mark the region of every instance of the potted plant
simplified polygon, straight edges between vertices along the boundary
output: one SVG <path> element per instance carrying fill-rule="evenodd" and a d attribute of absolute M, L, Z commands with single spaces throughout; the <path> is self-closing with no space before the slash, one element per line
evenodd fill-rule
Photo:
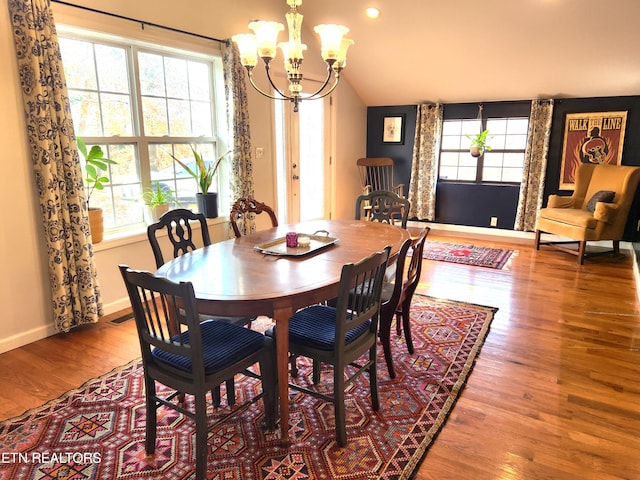
<path fill-rule="evenodd" d="M 208 192 L 211 186 L 215 175 L 222 160 L 232 150 L 229 150 L 223 154 L 214 162 L 207 163 L 197 151 L 194 147 L 190 145 L 195 161 L 195 169 L 191 168 L 185 163 L 170 153 L 169 154 L 184 170 L 196 180 L 198 187 L 198 192 L 196 196 L 199 211 L 204 214 L 206 218 L 216 218 L 218 215 L 218 207 L 217 192 Z"/>
<path fill-rule="evenodd" d="M 144 191 L 142 197 L 145 204 L 148 208 L 150 218 L 152 222 L 156 222 L 161 216 L 169 210 L 169 205 L 172 203 L 177 203 L 174 190 L 172 190 L 166 185 L 159 182 L 153 182 L 151 187 Z"/>
<path fill-rule="evenodd" d="M 471 135 L 467 134 L 467 138 L 471 141 L 470 146 L 470 154 L 474 157 L 478 157 L 482 155 L 486 151 L 490 151 L 491 147 L 487 144 L 489 131 L 485 130 L 480 133 L 475 135 Z"/>
<path fill-rule="evenodd" d="M 103 238 L 103 232 L 104 230 L 102 208 L 90 207 L 90 200 L 92 193 L 96 190 L 104 190 L 105 186 L 109 181 L 109 178 L 103 173 L 108 171 L 108 164 L 116 164 L 116 162 L 104 156 L 104 152 L 99 145 L 94 145 L 88 152 L 84 141 L 79 137 L 76 138 L 79 151 L 84 159 L 85 165 L 86 176 L 84 180 L 88 189 L 87 194 L 87 203 L 91 233 L 93 243 L 99 243 Z"/>

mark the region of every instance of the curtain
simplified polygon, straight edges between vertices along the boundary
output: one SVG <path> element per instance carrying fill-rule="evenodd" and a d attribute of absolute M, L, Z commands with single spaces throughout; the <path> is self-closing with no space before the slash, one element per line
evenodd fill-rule
<path fill-rule="evenodd" d="M 55 328 L 60 332 L 66 332 L 77 325 L 96 322 L 103 312 L 92 248 L 87 205 L 68 96 L 53 15 L 49 0 L 9 0 L 8 5 L 11 20 L 24 104 L 27 130 L 47 249 Z"/>
<path fill-rule="evenodd" d="M 408 198 L 411 204 L 409 216 L 416 217 L 420 220 L 435 220 L 435 210 L 439 140 L 442 132 L 443 114 L 443 107 L 439 104 L 422 104 L 418 107 L 411 175 Z"/>
<path fill-rule="evenodd" d="M 233 142 L 232 182 L 231 189 L 233 197 L 232 202 L 241 197 L 253 197 L 254 193 L 252 160 L 251 155 L 251 142 L 246 87 L 246 72 L 240 61 L 239 53 L 235 43 L 229 40 L 223 46 L 223 65 L 228 124 L 231 131 L 229 136 Z M 242 218 L 237 221 L 238 227 L 243 235 L 249 234 L 255 230 L 255 213 L 245 213 Z M 230 227 L 230 236 L 234 234 Z"/>
<path fill-rule="evenodd" d="M 522 179 L 516 216 L 514 230 L 534 231 L 538 212 L 543 202 L 544 184 L 551 130 L 553 107 L 553 100 L 532 100 L 530 120 Z"/>

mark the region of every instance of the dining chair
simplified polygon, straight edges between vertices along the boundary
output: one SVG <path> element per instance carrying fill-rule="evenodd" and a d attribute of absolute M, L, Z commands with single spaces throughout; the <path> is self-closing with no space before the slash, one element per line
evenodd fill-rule
<path fill-rule="evenodd" d="M 173 249 L 173 259 L 197 248 L 196 241 L 200 240 L 203 246 L 209 246 L 211 242 L 208 227 L 204 215 L 187 209 L 179 208 L 170 210 L 161 216 L 159 220 L 147 227 L 147 235 L 153 251 L 155 261 L 158 268 L 165 263 L 163 253 L 158 238 L 159 232 L 165 230 L 169 241 Z M 197 239 L 192 223 L 200 227 L 201 232 L 201 237 Z"/>
<path fill-rule="evenodd" d="M 358 196 L 356 200 L 355 220 L 359 220 L 362 218 L 372 221 L 376 221 L 395 224 L 398 219 L 402 228 L 406 228 L 410 206 L 409 200 L 403 198 L 392 192 L 381 190 Z"/>
<path fill-rule="evenodd" d="M 320 381 L 321 362 L 333 365 L 333 392 L 331 396 L 295 383 L 289 383 L 290 388 L 303 392 L 333 403 L 336 428 L 336 439 L 339 446 L 346 446 L 345 388 L 366 370 L 369 375 L 370 393 L 373 411 L 379 409 L 376 354 L 381 289 L 390 249 L 386 248 L 372 254 L 355 263 L 346 264 L 342 268 L 336 307 L 322 304 L 313 305 L 302 309 L 293 314 L 289 320 L 289 352 L 292 357 L 304 356 L 313 360 L 312 382 L 317 385 Z M 272 336 L 277 340 L 277 325 L 269 329 L 266 334 Z M 352 288 L 358 289 L 360 295 L 351 295 Z M 355 362 L 368 353 L 365 362 Z M 355 372 L 346 369 L 350 366 L 355 367 Z"/>
<path fill-rule="evenodd" d="M 228 419 L 230 415 L 244 411 L 244 405 L 237 408 L 208 428 L 207 415 L 206 393 L 231 376 L 241 373 L 261 380 L 262 392 L 247 401 L 247 405 L 263 398 L 265 428 L 275 429 L 277 410 L 277 382 L 275 358 L 276 353 L 273 340 L 259 332 L 213 318 L 202 323 L 197 312 L 197 304 L 193 287 L 190 282 L 177 283 L 155 276 L 149 272 L 135 271 L 124 265 L 119 265 L 120 270 L 132 305 L 141 351 L 144 376 L 146 411 L 145 450 L 148 455 L 154 454 L 156 441 L 157 411 L 160 406 L 171 408 L 195 421 L 195 447 L 196 479 L 206 479 L 208 429 L 214 428 Z M 174 399 L 183 392 L 194 396 L 193 409 Z M 156 381 L 175 391 L 165 396 L 156 390 Z M 171 321 L 172 316 L 181 320 L 177 331 Z M 258 363 L 260 375 L 248 369 Z M 177 304 L 184 310 L 184 314 L 176 315 Z"/>
<path fill-rule="evenodd" d="M 382 287 L 379 328 L 380 340 L 382 344 L 388 371 L 391 378 L 395 378 L 390 338 L 391 327 L 394 317 L 396 318 L 396 331 L 399 336 L 404 329 L 405 340 L 409 353 L 414 353 L 410 327 L 410 309 L 412 299 L 419 282 L 422 268 L 422 256 L 427 235 L 430 231 L 430 227 L 423 227 L 418 236 L 412 239 L 407 239 L 400 248 L 396 264 L 395 278 L 393 282 L 384 282 Z M 405 273 L 406 258 L 410 258 L 408 267 Z"/>
<path fill-rule="evenodd" d="M 250 197 L 241 197 L 236 200 L 232 206 L 230 212 L 230 223 L 236 237 L 241 237 L 242 233 L 238 224 L 243 221 L 247 214 L 260 214 L 264 212 L 269 215 L 272 227 L 278 227 L 278 222 L 277 217 L 273 209 L 269 206 Z"/>
<path fill-rule="evenodd" d="M 173 259 L 198 248 L 197 243 L 206 246 L 211 244 L 209 232 L 205 216 L 201 213 L 194 212 L 190 210 L 180 208 L 170 210 L 161 216 L 158 221 L 148 226 L 147 234 L 156 263 L 156 267 L 160 268 L 165 262 L 159 239 L 160 232 L 166 231 L 167 237 L 173 249 Z M 235 405 L 235 395 L 234 380 L 231 378 L 226 381 L 227 401 L 230 405 Z M 230 323 L 249 326 L 254 319 L 246 317 L 219 317 Z M 214 406 L 220 405 L 220 398 L 219 389 L 215 389 L 213 393 Z M 198 238 L 191 222 L 200 227 L 202 237 Z M 204 315 L 203 320 L 209 317 Z"/>

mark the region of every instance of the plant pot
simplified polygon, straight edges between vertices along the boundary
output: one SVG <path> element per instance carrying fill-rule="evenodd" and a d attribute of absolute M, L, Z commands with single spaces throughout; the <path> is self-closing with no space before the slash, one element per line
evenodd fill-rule
<path fill-rule="evenodd" d="M 103 213 L 101 208 L 89 208 L 88 212 L 89 216 L 90 229 L 92 237 L 92 243 L 100 243 L 103 239 L 104 226 L 103 223 Z"/>
<path fill-rule="evenodd" d="M 479 157 L 482 155 L 483 151 L 483 150 L 481 147 L 477 146 L 471 146 L 470 149 L 470 154 L 474 157 Z"/>
<path fill-rule="evenodd" d="M 199 193 L 196 194 L 196 198 L 199 212 L 203 214 L 207 218 L 218 218 L 218 196 L 217 192 L 209 192 L 205 194 Z"/>
<path fill-rule="evenodd" d="M 169 210 L 169 203 L 157 205 L 153 207 L 147 206 L 148 215 L 149 223 L 154 223 L 158 221 L 163 214 Z"/>

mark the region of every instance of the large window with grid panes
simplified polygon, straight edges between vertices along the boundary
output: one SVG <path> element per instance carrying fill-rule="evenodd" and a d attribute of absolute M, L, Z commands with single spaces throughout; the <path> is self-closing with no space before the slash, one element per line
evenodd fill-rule
<path fill-rule="evenodd" d="M 214 161 L 224 148 L 217 132 L 226 131 L 217 121 L 218 115 L 216 101 L 223 96 L 221 56 L 213 56 L 120 38 L 102 36 L 61 28 L 58 33 L 76 135 L 82 138 L 88 149 L 99 144 L 107 157 L 114 161 L 106 175 L 109 179 L 104 189 L 91 192 L 90 207 L 102 207 L 106 234 L 138 230 L 150 220 L 145 215 L 143 192 L 151 188 L 169 191 L 174 198 L 173 206 L 195 209 L 197 183 L 171 156 L 175 157 L 193 167 L 192 145 L 207 161 Z M 212 191 L 218 190 L 220 199 L 226 198 L 228 165 L 223 164 Z"/>
<path fill-rule="evenodd" d="M 478 183 L 500 183 L 517 184 L 521 182 L 528 131 L 529 117 L 524 115 L 505 116 L 507 115 L 482 118 L 445 118 L 443 124 L 439 162 L 439 180 Z M 471 138 L 485 130 L 488 130 L 487 143 L 489 147 L 478 157 L 473 157 L 470 152 Z"/>

